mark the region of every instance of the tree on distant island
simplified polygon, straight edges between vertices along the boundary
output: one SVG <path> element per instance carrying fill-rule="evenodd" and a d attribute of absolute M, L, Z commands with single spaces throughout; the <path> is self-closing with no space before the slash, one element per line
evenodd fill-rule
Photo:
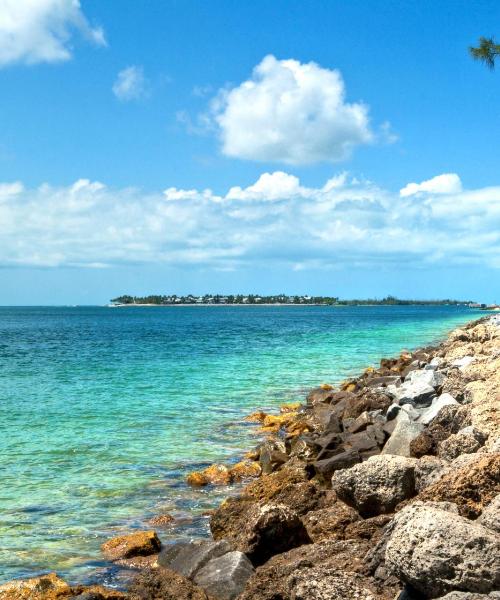
<path fill-rule="evenodd" d="M 477 47 L 472 46 L 468 48 L 472 57 L 476 60 L 484 62 L 489 69 L 494 69 L 496 60 L 500 55 L 500 44 L 496 43 L 493 37 L 487 38 L 483 36 L 479 38 L 479 43 Z"/>

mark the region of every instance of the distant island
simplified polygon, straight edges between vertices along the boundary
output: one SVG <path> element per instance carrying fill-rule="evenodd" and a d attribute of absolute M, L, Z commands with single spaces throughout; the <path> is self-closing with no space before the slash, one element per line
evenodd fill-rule
<path fill-rule="evenodd" d="M 265 305 L 322 305 L 341 306 L 364 305 L 466 305 L 476 308 L 487 308 L 470 300 L 464 301 L 448 299 L 438 300 L 403 300 L 390 295 L 382 299 L 360 299 L 342 300 L 337 297 L 301 295 L 290 295 L 282 294 L 269 296 L 256 294 L 242 295 L 231 295 L 209 294 L 201 296 L 194 295 L 180 296 L 174 294 L 170 295 L 151 295 L 142 297 L 127 295 L 123 295 L 111 300 L 111 306 L 149 306 L 154 305 L 158 306 L 181 305 L 254 305 L 258 304 Z"/>

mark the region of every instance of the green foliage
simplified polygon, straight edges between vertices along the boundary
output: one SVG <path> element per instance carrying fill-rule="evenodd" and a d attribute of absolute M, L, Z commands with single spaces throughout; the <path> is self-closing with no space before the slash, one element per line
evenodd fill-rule
<path fill-rule="evenodd" d="M 180 304 L 223 304 L 227 305 L 250 304 L 283 304 L 351 306 L 360 305 L 446 305 L 469 304 L 473 301 L 461 301 L 448 299 L 442 300 L 402 300 L 390 295 L 382 299 L 363 299 L 341 300 L 337 297 L 298 295 L 291 296 L 283 294 L 268 296 L 262 296 L 257 294 L 241 295 L 232 295 L 208 294 L 201 296 L 188 295 L 184 296 L 173 295 L 151 295 L 143 297 L 124 295 L 110 300 L 115 305 L 158 305 L 162 306 Z"/>
<path fill-rule="evenodd" d="M 478 47 L 469 47 L 469 52 L 474 59 L 484 62 L 489 69 L 494 69 L 496 59 L 500 54 L 500 44 L 497 44 L 493 38 L 480 37 Z"/>

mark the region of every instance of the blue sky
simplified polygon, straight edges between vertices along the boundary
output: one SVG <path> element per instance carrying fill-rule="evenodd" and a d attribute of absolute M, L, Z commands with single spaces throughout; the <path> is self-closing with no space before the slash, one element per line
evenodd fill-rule
<path fill-rule="evenodd" d="M 0 304 L 101 303 L 122 292 L 308 292 L 352 296 L 461 297 L 500 302 L 500 243 L 499 110 L 500 75 L 471 60 L 466 49 L 481 35 L 500 35 L 500 5 L 493 1 L 390 2 L 350 1 L 113 1 L 0 0 L 0 232 Z"/>

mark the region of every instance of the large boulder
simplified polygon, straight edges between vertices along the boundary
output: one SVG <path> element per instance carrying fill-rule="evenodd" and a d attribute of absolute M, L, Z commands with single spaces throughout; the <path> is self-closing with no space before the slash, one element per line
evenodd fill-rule
<path fill-rule="evenodd" d="M 458 507 L 461 515 L 471 518 L 477 518 L 485 507 L 500 493 L 500 453 L 486 454 L 465 455 L 469 460 L 467 464 L 461 468 L 457 468 L 445 473 L 434 483 L 425 488 L 419 495 L 419 499 L 426 501 L 446 501 L 455 503 Z"/>
<path fill-rule="evenodd" d="M 400 456 L 382 455 L 372 457 L 365 462 L 345 470 L 335 472 L 332 478 L 332 488 L 341 500 L 357 509 L 362 516 L 366 517 L 375 516 L 379 514 L 392 512 L 399 503 L 412 497 L 415 491 L 415 480 L 414 475 L 416 460 Z"/>
<path fill-rule="evenodd" d="M 471 454 L 477 452 L 482 445 L 484 445 L 485 438 L 482 433 L 476 430 L 472 427 L 467 427 L 457 433 L 453 434 L 438 444 L 437 451 L 437 455 L 441 458 L 450 461 L 462 454 Z"/>
<path fill-rule="evenodd" d="M 383 448 L 381 454 L 386 455 L 395 455 L 407 457 L 411 457 L 411 443 L 417 438 L 424 428 L 423 424 L 412 421 L 408 418 L 403 418 L 398 415 L 398 419 L 393 432 Z"/>
<path fill-rule="evenodd" d="M 349 598 L 360 600 L 376 600 L 378 596 L 367 584 L 366 578 L 355 573 L 343 571 L 319 565 L 312 569 L 304 571 L 300 570 L 290 576 L 287 581 L 287 586 L 290 600 L 345 600 Z"/>
<path fill-rule="evenodd" d="M 230 544 L 225 540 L 216 541 L 206 540 L 176 544 L 162 550 L 158 557 L 158 566 L 173 570 L 188 578 L 193 578 L 197 572 L 211 560 L 224 555 L 232 550 Z"/>
<path fill-rule="evenodd" d="M 130 598 L 133 600 L 212 600 L 203 589 L 196 585 L 191 581 L 178 573 L 167 569 L 160 568 L 158 569 L 150 569 L 142 571 L 134 580 L 129 588 Z"/>
<path fill-rule="evenodd" d="M 303 546 L 273 557 L 263 565 L 257 568 L 256 572 L 248 581 L 244 591 L 238 600 L 290 600 L 294 597 L 294 586 L 289 584 L 290 578 L 299 573 L 304 573 L 304 579 L 312 579 L 320 575 L 314 572 L 314 568 L 318 566 L 338 572 L 363 573 L 365 569 L 363 557 L 368 547 L 366 542 L 358 540 L 350 540 L 344 541 L 331 540 L 320 543 L 316 543 Z M 395 591 L 389 588 L 387 598 L 393 598 Z M 372 579 L 366 578 L 366 585 L 371 588 Z M 345 600 L 353 596 L 344 596 Z M 379 598 L 375 594 L 374 598 Z"/>
<path fill-rule="evenodd" d="M 206 591 L 211 596 L 219 600 L 232 600 L 238 596 L 243 590 L 247 581 L 254 572 L 253 565 L 245 555 L 238 551 L 232 551 L 210 561 L 198 571 L 194 579 L 195 583 Z"/>
<path fill-rule="evenodd" d="M 427 383 L 419 381 L 405 381 L 400 387 L 390 386 L 387 389 L 395 401 L 400 404 L 408 403 L 418 407 L 425 407 L 429 406 L 436 395 L 435 389 Z M 434 373 L 431 371 L 424 371 L 427 373 Z"/>
<path fill-rule="evenodd" d="M 394 518 L 391 535 L 387 543 L 385 557 L 387 566 L 394 574 L 429 598 L 436 598 L 450 591 L 456 590 L 487 593 L 500 587 L 500 537 L 479 524 L 472 522 L 453 513 L 434 506 L 418 504 L 404 507 Z"/>
<path fill-rule="evenodd" d="M 419 422 L 423 423 L 424 425 L 428 425 L 432 420 L 436 418 L 441 409 L 447 406 L 457 405 L 459 404 L 455 398 L 448 393 L 443 393 L 438 397 L 434 399 L 428 409 L 423 413 L 419 419 Z"/>
<path fill-rule="evenodd" d="M 140 531 L 125 535 L 113 538 L 101 545 L 101 550 L 108 560 L 115 560 L 131 558 L 139 556 L 148 556 L 159 552 L 161 547 L 160 541 L 155 531 L 151 530 L 149 531 Z"/>
<path fill-rule="evenodd" d="M 236 522 L 232 522 L 230 527 L 221 526 L 220 519 L 211 519 L 211 527 L 214 538 L 220 539 L 223 532 L 234 548 L 246 554 L 255 566 L 263 563 L 275 554 L 281 553 L 310 541 L 307 531 L 297 512 L 285 504 L 260 504 L 255 502 L 248 505 L 243 513 L 239 513 Z"/>
<path fill-rule="evenodd" d="M 342 502 L 338 501 L 329 506 L 309 512 L 301 518 L 309 537 L 314 543 L 324 541 L 330 539 L 344 539 L 345 535 L 346 527 L 352 523 L 361 520 L 359 513 L 353 508 Z"/>

